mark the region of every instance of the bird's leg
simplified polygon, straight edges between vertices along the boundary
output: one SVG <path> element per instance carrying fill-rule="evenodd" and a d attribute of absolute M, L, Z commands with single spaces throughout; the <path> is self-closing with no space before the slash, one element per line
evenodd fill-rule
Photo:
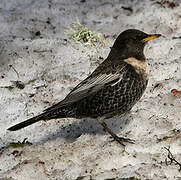
<path fill-rule="evenodd" d="M 134 143 L 134 140 L 128 139 L 130 138 L 119 137 L 110 129 L 104 121 L 104 119 L 106 118 L 102 117 L 98 119 L 100 124 L 104 127 L 107 132 L 119 143 L 124 146 L 125 146 L 123 143 L 123 142 Z"/>

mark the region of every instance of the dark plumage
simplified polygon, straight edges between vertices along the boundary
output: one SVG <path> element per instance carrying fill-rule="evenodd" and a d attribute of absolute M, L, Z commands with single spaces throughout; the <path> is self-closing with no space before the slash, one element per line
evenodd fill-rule
<path fill-rule="evenodd" d="M 18 124 L 9 128 L 8 130 L 13 131 L 18 130 L 41 120 L 45 120 L 70 117 L 79 118 L 91 117 L 98 119 L 100 123 L 121 145 L 123 141 L 131 142 L 131 140 L 129 139 L 119 137 L 112 132 L 107 126 L 104 122 L 104 119 L 110 118 L 114 116 L 122 114 L 130 110 L 133 106 L 141 97 L 146 88 L 148 80 L 148 64 L 143 52 L 144 47 L 147 42 L 160 36 L 159 34 L 149 35 L 145 33 L 138 30 L 133 29 L 129 29 L 121 33 L 117 38 L 108 56 L 105 60 L 93 73 L 74 88 L 65 98 L 65 99 L 47 109 L 45 109 L 43 113 Z"/>

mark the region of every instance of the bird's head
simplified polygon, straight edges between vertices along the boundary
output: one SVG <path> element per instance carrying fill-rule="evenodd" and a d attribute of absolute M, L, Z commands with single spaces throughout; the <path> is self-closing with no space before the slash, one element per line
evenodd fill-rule
<path fill-rule="evenodd" d="M 143 55 L 143 51 L 145 44 L 149 41 L 157 38 L 161 36 L 160 34 L 147 34 L 139 30 L 133 29 L 128 29 L 120 34 L 117 38 L 113 46 L 114 50 L 115 49 L 126 56 L 129 55 L 135 57 L 133 56 Z"/>

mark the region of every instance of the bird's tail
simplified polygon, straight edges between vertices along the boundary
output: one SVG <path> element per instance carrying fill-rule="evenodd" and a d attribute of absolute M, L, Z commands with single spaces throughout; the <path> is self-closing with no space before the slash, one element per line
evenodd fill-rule
<path fill-rule="evenodd" d="M 34 117 L 19 123 L 7 129 L 10 131 L 15 131 L 23 128 L 30 125 L 42 120 L 41 116 L 42 117 L 43 116 L 39 115 Z"/>
<path fill-rule="evenodd" d="M 47 115 L 47 113 L 43 113 L 39 115 L 31 118 L 25 121 L 19 123 L 7 129 L 10 131 L 16 131 L 30 125 L 35 123 L 39 121 L 47 119 L 48 120 L 49 119 Z"/>
<path fill-rule="evenodd" d="M 61 118 L 70 117 L 74 117 L 74 108 L 68 107 L 70 108 L 65 107 L 65 108 L 49 111 L 43 113 L 39 115 L 24 121 L 17 124 L 7 129 L 10 131 L 15 131 L 21 129 L 25 127 L 33 124 L 42 120 L 47 120 Z"/>

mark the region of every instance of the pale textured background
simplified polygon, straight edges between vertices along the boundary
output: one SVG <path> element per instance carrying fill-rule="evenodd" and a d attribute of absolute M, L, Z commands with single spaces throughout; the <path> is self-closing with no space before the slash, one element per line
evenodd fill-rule
<path fill-rule="evenodd" d="M 26 84 L 24 89 L 15 88 L 10 90 L 0 87 L 0 178 L 10 178 L 20 180 L 39 179 L 75 179 L 82 176 L 86 179 L 126 178 L 133 177 L 144 179 L 181 179 L 179 167 L 173 164 L 168 166 L 164 162 L 168 154 L 164 148 L 169 146 L 176 159 L 181 162 L 181 130 L 180 118 L 181 114 L 181 95 L 173 96 L 170 91 L 174 88 L 181 90 L 181 39 L 173 39 L 173 37 L 181 37 L 181 1 L 177 0 L 175 9 L 169 8 L 167 3 L 162 6 L 153 0 L 135 1 L 128 0 L 124 1 L 99 1 L 87 0 L 83 1 L 71 0 L 0 0 L 0 86 L 12 85 L 12 81 L 20 80 Z M 67 37 L 65 30 L 77 17 L 83 25 L 98 33 L 112 36 L 130 28 L 136 28 L 149 33 L 162 33 L 165 37 L 150 42 L 145 49 L 145 54 L 149 60 L 151 72 L 148 87 L 144 95 L 131 111 L 130 115 L 122 118 L 111 119 L 108 124 L 116 133 L 136 140 L 135 144 L 128 144 L 125 149 L 115 142 L 111 142 L 110 137 L 95 120 L 87 119 L 83 120 L 69 119 L 62 119 L 38 123 L 22 130 L 15 132 L 7 132 L 8 127 L 39 113 L 45 108 L 63 99 L 70 90 L 93 71 L 101 61 L 99 57 L 106 57 L 113 42 L 113 38 L 105 39 L 105 45 L 93 49 L 76 44 Z M 13 142 L 22 142 L 24 138 L 34 144 L 20 148 L 14 148 L 7 146 Z M 9 64 L 13 66 L 19 73 L 19 79 Z M 12 154 L 16 149 L 21 154 L 16 157 Z M 126 10 L 121 7 L 130 7 L 133 11 Z M 41 36 L 34 36 L 37 31 L 41 32 Z M 162 84 L 154 90 L 154 86 L 159 83 Z"/>

